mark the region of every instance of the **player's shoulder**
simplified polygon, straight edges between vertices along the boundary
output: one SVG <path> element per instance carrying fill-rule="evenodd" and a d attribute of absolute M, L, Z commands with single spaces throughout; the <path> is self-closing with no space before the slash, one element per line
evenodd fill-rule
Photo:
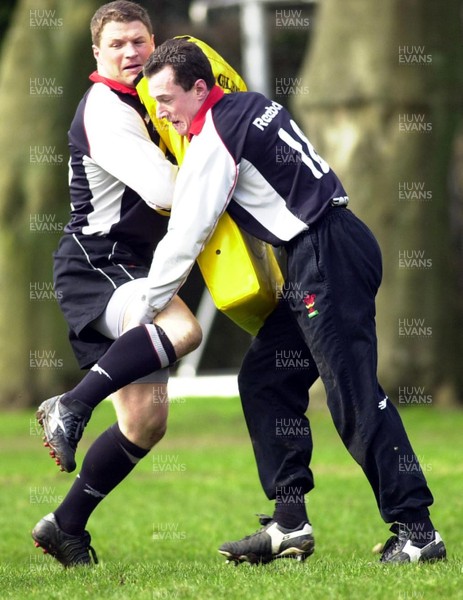
<path fill-rule="evenodd" d="M 96 109 L 107 110 L 120 110 L 122 111 L 132 109 L 139 113 L 143 106 L 138 94 L 129 94 L 112 88 L 101 82 L 95 82 L 87 92 L 87 96 L 86 105 Z"/>
<path fill-rule="evenodd" d="M 218 113 L 222 112 L 231 111 L 237 112 L 245 110 L 247 112 L 242 115 L 244 118 L 249 112 L 253 112 L 271 101 L 259 92 L 247 91 L 245 92 L 236 92 L 225 94 L 221 100 L 214 108 Z"/>
<path fill-rule="evenodd" d="M 212 109 L 212 113 L 214 121 L 226 124 L 234 129 L 236 126 L 243 127 L 249 126 L 254 120 L 270 111 L 275 110 L 275 107 L 280 108 L 280 105 L 271 100 L 259 92 L 237 92 L 224 95 L 222 99 Z"/>
<path fill-rule="evenodd" d="M 126 95 L 126 101 L 123 94 L 119 94 L 103 83 L 97 82 L 87 91 L 84 112 L 84 119 L 86 123 L 90 123 L 99 129 L 109 126 L 113 128 L 115 123 L 121 125 L 124 123 L 131 123 L 140 119 L 141 103 L 138 97 Z"/>
<path fill-rule="evenodd" d="M 94 108 L 104 107 L 119 106 L 123 103 L 120 98 L 110 87 L 105 84 L 100 82 L 95 82 L 86 93 L 86 106 Z"/>

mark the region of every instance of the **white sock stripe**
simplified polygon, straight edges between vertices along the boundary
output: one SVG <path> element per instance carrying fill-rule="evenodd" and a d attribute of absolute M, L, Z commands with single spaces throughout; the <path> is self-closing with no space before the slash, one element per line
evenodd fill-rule
<path fill-rule="evenodd" d="M 155 325 L 153 324 L 144 325 L 150 336 L 153 346 L 155 350 L 158 355 L 162 368 L 169 366 L 170 363 L 169 358 L 164 348 L 160 337 Z"/>
<path fill-rule="evenodd" d="M 119 443 L 119 446 L 126 455 L 132 464 L 136 465 L 141 459 L 138 457 L 136 457 L 127 450 Z"/>

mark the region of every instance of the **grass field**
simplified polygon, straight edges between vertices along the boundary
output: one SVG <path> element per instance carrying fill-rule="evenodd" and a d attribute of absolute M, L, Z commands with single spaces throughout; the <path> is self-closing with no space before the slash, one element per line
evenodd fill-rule
<path fill-rule="evenodd" d="M 129 478 L 99 506 L 88 526 L 101 563 L 96 567 L 64 570 L 57 562 L 34 548 L 29 531 L 42 516 L 54 510 L 75 477 L 58 471 L 43 448 L 32 413 L 3 413 L 0 422 L 1 485 L 0 490 L 0 598 L 29 599 L 192 599 L 259 600 L 274 599 L 353 600 L 463 598 L 463 548 L 462 533 L 463 493 L 463 412 L 441 411 L 428 407 L 409 407 L 402 415 L 435 497 L 432 515 L 446 542 L 449 557 L 446 563 L 396 566 L 379 564 L 371 548 L 391 535 L 379 517 L 372 494 L 361 471 L 345 451 L 325 410 L 310 412 L 315 446 L 312 466 L 316 477 L 316 488 L 310 495 L 308 507 L 316 539 L 316 553 L 304 563 L 288 560 L 277 561 L 266 566 L 227 565 L 216 549 L 224 541 L 237 539 L 259 528 L 254 513 L 271 513 L 272 506 L 261 490 L 238 399 L 188 399 L 171 404 L 170 431 L 154 453 L 141 462 Z M 78 457 L 80 461 L 91 440 L 114 420 L 111 404 L 102 403 L 86 431 Z"/>

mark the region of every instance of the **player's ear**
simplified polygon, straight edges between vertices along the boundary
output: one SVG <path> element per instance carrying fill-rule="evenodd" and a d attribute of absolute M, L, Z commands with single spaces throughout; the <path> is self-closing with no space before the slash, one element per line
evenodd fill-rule
<path fill-rule="evenodd" d="M 198 100 L 205 100 L 209 92 L 206 82 L 202 79 L 199 79 L 195 82 L 194 87 L 196 94 Z"/>
<path fill-rule="evenodd" d="M 97 45 L 92 45 L 92 49 L 93 53 L 95 59 L 98 60 L 99 52 L 100 54 L 100 50 Z"/>

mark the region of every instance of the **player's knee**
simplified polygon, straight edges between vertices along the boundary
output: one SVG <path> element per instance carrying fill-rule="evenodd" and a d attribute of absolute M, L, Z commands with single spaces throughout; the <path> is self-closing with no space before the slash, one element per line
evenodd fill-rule
<path fill-rule="evenodd" d="M 151 429 L 147 432 L 151 447 L 158 443 L 165 435 L 167 431 L 167 419 L 162 422 L 156 422 Z"/>
<path fill-rule="evenodd" d="M 151 448 L 157 444 L 165 436 L 167 429 L 167 415 L 153 415 L 152 417 L 145 420 L 142 427 L 139 429 L 138 434 L 139 440 L 143 442 L 142 446 Z"/>
<path fill-rule="evenodd" d="M 195 318 L 186 319 L 182 322 L 181 329 L 181 333 L 178 329 L 173 334 L 175 352 L 178 359 L 190 353 L 200 346 L 202 339 L 202 331 L 199 324 Z"/>
<path fill-rule="evenodd" d="M 166 385 L 137 384 L 119 394 L 116 405 L 119 425 L 122 431 L 130 441 L 143 448 L 149 450 L 163 438 L 166 432 L 169 408 L 167 394 Z"/>
<path fill-rule="evenodd" d="M 202 341 L 202 331 L 197 319 L 193 319 L 188 322 L 185 339 L 186 347 L 187 345 L 186 352 L 187 353 L 191 352 L 198 348 Z"/>

